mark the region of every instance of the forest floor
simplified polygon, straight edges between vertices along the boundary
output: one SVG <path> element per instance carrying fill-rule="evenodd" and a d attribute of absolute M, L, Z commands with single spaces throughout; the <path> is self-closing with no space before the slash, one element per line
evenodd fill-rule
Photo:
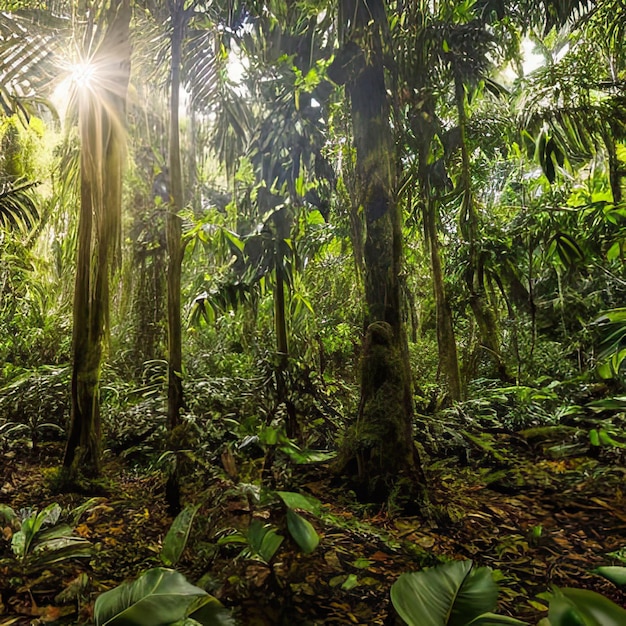
<path fill-rule="evenodd" d="M 468 558 L 494 569 L 501 589 L 499 611 L 536 624 L 546 611 L 545 603 L 536 595 L 555 585 L 593 589 L 624 605 L 626 596 L 591 571 L 597 566 L 617 563 L 614 553 L 626 553 L 626 498 L 623 492 L 625 470 L 611 454 L 552 459 L 541 445 L 532 445 L 517 435 L 498 433 L 492 439 L 493 455 L 483 446 L 477 461 L 463 465 L 456 460 L 430 462 L 426 468 L 430 501 L 427 514 L 407 517 L 384 508 L 359 505 L 345 488 L 336 485 L 326 466 L 301 467 L 290 477 L 286 488 L 313 496 L 323 502 L 319 517 L 307 516 L 322 538 L 314 552 L 304 555 L 285 531 L 284 511 L 274 503 L 260 504 L 251 496 L 255 488 L 233 480 L 222 470 L 186 482 L 184 501 L 200 505 L 185 552 L 177 567 L 191 582 L 199 581 L 225 604 L 243 626 L 338 624 L 387 625 L 395 624 L 388 588 L 402 572 L 417 570 L 444 560 Z M 136 470 L 111 458 L 106 463 L 102 493 L 92 500 L 75 525 L 75 533 L 94 544 L 91 558 L 70 559 L 29 571 L 11 555 L 12 528 L 5 524 L 0 539 L 0 624 L 90 623 L 95 596 L 148 568 L 158 566 L 162 541 L 173 520 L 167 514 L 162 473 Z M 54 494 L 49 486 L 62 451 L 58 445 L 44 445 L 37 453 L 12 450 L 0 456 L 0 502 L 17 510 L 58 502 L 65 511 L 76 507 L 94 495 Z M 216 538 L 233 529 L 246 529 L 252 517 L 273 522 L 286 539 L 269 564 L 240 555 L 242 545 L 217 543 Z"/>

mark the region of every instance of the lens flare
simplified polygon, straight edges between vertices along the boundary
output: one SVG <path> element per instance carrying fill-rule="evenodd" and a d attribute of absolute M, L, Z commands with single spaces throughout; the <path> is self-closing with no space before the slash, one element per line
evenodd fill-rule
<path fill-rule="evenodd" d="M 89 88 L 91 85 L 95 77 L 95 67 L 90 62 L 79 62 L 70 66 L 70 71 L 69 73 L 71 82 L 78 88 Z"/>

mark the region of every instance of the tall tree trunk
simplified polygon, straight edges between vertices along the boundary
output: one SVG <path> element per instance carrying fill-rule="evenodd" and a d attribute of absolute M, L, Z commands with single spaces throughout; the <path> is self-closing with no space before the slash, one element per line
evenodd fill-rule
<path fill-rule="evenodd" d="M 110 5 L 109 25 L 93 61 L 96 72 L 90 85 L 81 87 L 84 91 L 78 94 L 81 143 L 81 183 L 78 246 L 74 304 L 72 349 L 73 357 L 71 420 L 63 462 L 71 480 L 77 478 L 79 471 L 86 475 L 98 475 L 101 467 L 100 454 L 101 438 L 99 404 L 99 382 L 103 349 L 109 321 L 109 276 L 116 253 L 119 247 L 121 215 L 122 179 L 124 145 L 125 103 L 130 71 L 130 51 L 129 36 L 130 6 L 128 0 L 118 0 Z"/>
<path fill-rule="evenodd" d="M 415 503 L 420 479 L 419 463 L 412 435 L 413 402 L 406 335 L 402 319 L 400 275 L 401 271 L 402 231 L 401 210 L 395 199 L 395 165 L 393 136 L 389 121 L 389 110 L 384 74 L 380 27 L 386 9 L 380 0 L 367 3 L 362 0 L 346 0 L 342 6 L 343 14 L 351 17 L 351 40 L 343 47 L 350 55 L 346 89 L 350 99 L 354 142 L 356 149 L 356 175 L 360 192 L 358 203 L 363 209 L 366 231 L 363 249 L 365 272 L 366 328 L 361 367 L 361 399 L 357 417 L 340 456 L 343 472 L 356 481 L 357 490 L 364 499 L 379 501 L 387 499 L 393 490 Z"/>
<path fill-rule="evenodd" d="M 430 256 L 436 312 L 436 322 L 438 349 L 439 375 L 443 386 L 452 401 L 460 401 L 462 396 L 461 382 L 456 342 L 451 309 L 445 288 L 442 264 L 436 224 L 436 207 L 433 200 L 428 196 L 425 177 L 422 177 L 422 191 L 423 215 L 428 247 Z"/>
<path fill-rule="evenodd" d="M 469 302 L 478 326 L 482 351 L 486 352 L 489 359 L 493 365 L 495 374 L 503 380 L 510 381 L 500 347 L 499 331 L 495 314 L 487 299 L 483 263 L 480 257 L 478 242 L 479 217 L 476 208 L 472 189 L 469 153 L 467 145 L 467 117 L 465 109 L 465 89 L 461 78 L 457 76 L 455 80 L 455 99 L 459 123 L 462 166 L 460 183 L 463 193 L 460 222 L 461 226 L 461 231 L 469 246 L 469 264 L 465 274 L 465 279 L 470 295 Z M 469 371 L 468 378 L 476 373 Z"/>
<path fill-rule="evenodd" d="M 184 0 L 169 0 L 168 4 L 172 23 L 171 48 L 170 111 L 169 146 L 170 198 L 166 221 L 166 243 L 168 255 L 167 281 L 168 355 L 168 387 L 167 418 L 170 435 L 170 446 L 175 448 L 185 444 L 181 439 L 182 433 L 177 433 L 176 429 L 181 423 L 180 414 L 184 403 L 182 377 L 182 333 L 181 310 L 181 279 L 184 248 L 182 237 L 182 221 L 178 213 L 184 206 L 183 184 L 180 148 L 179 109 L 180 99 L 180 77 L 182 58 L 182 45 L 189 13 L 184 8 Z M 166 496 L 171 514 L 176 514 L 180 509 L 180 455 L 176 454 L 175 466 L 168 479 L 166 490 Z"/>

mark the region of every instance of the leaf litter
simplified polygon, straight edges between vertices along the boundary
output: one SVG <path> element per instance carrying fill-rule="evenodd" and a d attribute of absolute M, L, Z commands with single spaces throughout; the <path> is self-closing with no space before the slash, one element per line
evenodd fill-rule
<path fill-rule="evenodd" d="M 620 564 L 620 554 L 626 554 L 626 511 L 622 472 L 613 458 L 574 457 L 553 460 L 540 449 L 522 445 L 503 435 L 502 446 L 495 435 L 493 441 L 501 457 L 495 460 L 488 452 L 463 468 L 455 459 L 426 464 L 430 501 L 423 515 L 408 517 L 387 508 L 359 505 L 332 477 L 326 465 L 298 471 L 282 489 L 318 499 L 322 503 L 317 515 L 298 509 L 320 536 L 320 544 L 306 555 L 287 533 L 287 519 L 280 501 L 255 503 L 226 472 L 216 470 L 213 476 L 194 477 L 185 487 L 185 501 L 199 506 L 185 551 L 176 567 L 192 582 L 198 582 L 231 609 L 239 623 L 252 626 L 283 624 L 357 624 L 373 626 L 393 623 L 388 589 L 399 575 L 451 559 L 470 558 L 493 569 L 501 591 L 499 611 L 536 624 L 547 609 L 538 595 L 554 585 L 580 587 L 600 592 L 624 606 L 626 597 L 612 584 L 591 571 L 600 566 Z M 36 575 L 23 572 L 10 550 L 11 527 L 4 526 L 0 540 L 0 624 L 89 623 L 96 595 L 158 564 L 162 543 L 172 523 L 164 499 L 164 478 L 157 472 L 138 473 L 112 459 L 105 468 L 105 492 L 82 513 L 75 533 L 94 543 L 93 557 L 52 564 Z M 89 501 L 89 496 L 52 494 L 47 478 L 56 466 L 59 450 L 52 449 L 20 458 L 6 454 L 0 472 L 0 503 L 17 510 L 57 502 L 67 511 Z M 244 532 L 254 519 L 270 524 L 287 538 L 268 563 L 243 555 L 240 544 L 218 544 L 218 537 L 235 530 Z"/>

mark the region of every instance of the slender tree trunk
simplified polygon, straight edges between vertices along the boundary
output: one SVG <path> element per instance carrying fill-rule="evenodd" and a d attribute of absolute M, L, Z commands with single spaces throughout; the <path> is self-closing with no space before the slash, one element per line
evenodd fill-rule
<path fill-rule="evenodd" d="M 182 239 L 182 221 L 178 213 L 184 206 L 181 157 L 180 152 L 179 107 L 180 85 L 180 74 L 182 55 L 182 45 L 186 23 L 188 17 L 184 9 L 184 2 L 180 0 L 170 0 L 169 4 L 172 23 L 171 50 L 171 81 L 169 151 L 170 189 L 170 204 L 166 221 L 166 239 L 168 254 L 167 285 L 168 301 L 167 305 L 168 323 L 168 426 L 171 431 L 180 424 L 180 412 L 183 406 L 182 363 L 181 283 L 182 262 L 184 251 Z"/>
<path fill-rule="evenodd" d="M 434 202 L 424 192 L 428 189 L 425 185 L 425 176 L 422 180 L 422 197 L 424 221 L 431 264 L 436 311 L 436 321 L 440 378 L 444 388 L 447 392 L 451 401 L 460 401 L 462 396 L 460 373 L 455 334 L 453 325 L 452 312 L 445 288 L 442 264 L 436 225 L 436 219 Z"/>
<path fill-rule="evenodd" d="M 100 471 L 100 444 L 99 381 L 103 349 L 109 321 L 109 276 L 119 244 L 121 216 L 122 176 L 124 144 L 125 102 L 130 70 L 130 51 L 129 36 L 130 6 L 128 0 L 119 0 L 111 4 L 108 27 L 93 64 L 98 69 L 89 92 L 78 93 L 81 143 L 81 182 L 79 227 L 74 305 L 72 350 L 73 357 L 71 420 L 63 464 L 72 481 L 81 472 L 86 475 L 98 475 Z"/>
<path fill-rule="evenodd" d="M 288 437 L 297 439 L 301 436 L 294 402 L 289 397 L 289 392 L 287 380 L 287 371 L 289 360 L 289 351 L 287 325 L 284 265 L 284 253 L 285 239 L 289 237 L 289 221 L 284 213 L 285 209 L 274 213 L 275 237 L 275 276 L 274 299 L 274 319 L 276 339 L 276 345 L 278 360 L 276 368 L 276 387 L 278 404 L 284 404 L 286 411 L 286 433 Z"/>
<path fill-rule="evenodd" d="M 170 108 L 169 149 L 170 199 L 166 221 L 166 244 L 168 256 L 167 279 L 168 365 L 168 382 L 167 415 L 169 434 L 169 447 L 175 452 L 175 462 L 166 484 L 166 497 L 170 514 L 175 515 L 181 510 L 180 489 L 180 480 L 185 471 L 183 467 L 184 459 L 179 450 L 188 446 L 187 433 L 181 428 L 181 411 L 184 406 L 182 375 L 181 277 L 184 252 L 184 244 L 182 236 L 182 220 L 179 215 L 184 206 L 183 178 L 180 145 L 179 113 L 182 57 L 182 46 L 191 9 L 185 9 L 185 0 L 167 0 L 172 23 L 171 46 Z"/>
<path fill-rule="evenodd" d="M 463 193 L 460 222 L 462 232 L 469 246 L 469 265 L 465 274 L 465 279 L 470 295 L 470 305 L 478 326 L 482 350 L 487 353 L 489 360 L 493 363 L 495 374 L 503 380 L 510 380 L 500 348 L 499 331 L 495 315 L 487 300 L 484 277 L 484 270 L 480 255 L 478 240 L 479 217 L 476 208 L 472 190 L 469 154 L 467 144 L 466 134 L 467 118 L 465 107 L 465 88 L 458 75 L 455 79 L 455 97 L 461 137 L 461 155 L 462 159 L 461 182 Z M 475 373 L 470 371 L 470 377 Z"/>
<path fill-rule="evenodd" d="M 401 209 L 394 198 L 395 170 L 393 136 L 390 125 L 378 19 L 386 19 L 384 5 L 378 0 L 366 3 L 362 0 L 346 0 L 342 6 L 343 14 L 351 17 L 352 39 L 344 48 L 350 50 L 350 75 L 346 81 L 346 89 L 350 99 L 354 142 L 356 149 L 356 174 L 360 195 L 357 202 L 363 208 L 366 230 L 363 252 L 365 271 L 366 328 L 361 367 L 361 400 L 356 422 L 346 438 L 346 444 L 340 455 L 343 473 L 356 480 L 356 489 L 364 499 L 378 501 L 386 500 L 393 490 L 415 504 L 421 475 L 412 433 L 413 404 L 407 343 L 401 308 L 401 288 L 402 228 Z"/>

